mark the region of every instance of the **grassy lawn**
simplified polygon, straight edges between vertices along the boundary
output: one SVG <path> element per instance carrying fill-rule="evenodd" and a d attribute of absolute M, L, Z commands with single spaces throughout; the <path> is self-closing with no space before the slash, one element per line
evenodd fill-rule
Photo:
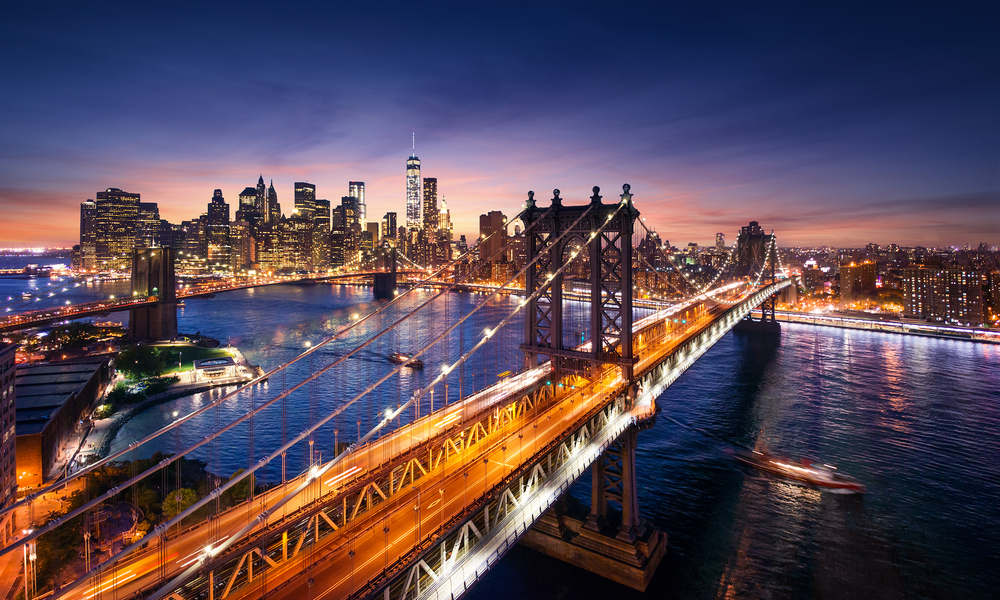
<path fill-rule="evenodd" d="M 158 345 L 157 347 L 168 355 L 168 368 L 163 373 L 163 375 L 169 375 L 177 372 L 178 360 L 183 359 L 181 371 L 190 371 L 193 367 L 194 361 L 215 358 L 227 357 L 231 356 L 226 350 L 206 348 L 190 345 Z"/>

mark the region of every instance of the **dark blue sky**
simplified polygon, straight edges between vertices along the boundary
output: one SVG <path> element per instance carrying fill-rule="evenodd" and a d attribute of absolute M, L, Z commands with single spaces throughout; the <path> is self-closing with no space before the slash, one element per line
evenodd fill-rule
<path fill-rule="evenodd" d="M 707 243 L 752 219 L 777 232 L 781 244 L 1000 244 L 1000 40 L 996 4 L 814 5 L 810 3 L 565 3 L 326 3 L 290 8 L 281 3 L 181 4 L 147 2 L 47 4 L 18 2 L 5 7 L 0 27 L 0 206 L 4 213 L 0 245 L 72 244 L 78 236 L 78 203 L 107 187 L 120 187 L 160 204 L 161 216 L 175 222 L 199 215 L 217 187 L 234 206 L 239 192 L 262 175 L 274 182 L 287 214 L 294 180 L 316 182 L 319 196 L 337 202 L 351 179 L 367 181 L 370 214 L 405 211 L 405 165 L 413 129 L 425 176 L 437 176 L 460 233 L 476 234 L 478 213 L 497 208 L 514 215 L 529 188 L 544 200 L 556 186 L 567 199 L 584 201 L 595 184 L 610 198 L 628 181 L 642 215 L 674 244 Z"/>

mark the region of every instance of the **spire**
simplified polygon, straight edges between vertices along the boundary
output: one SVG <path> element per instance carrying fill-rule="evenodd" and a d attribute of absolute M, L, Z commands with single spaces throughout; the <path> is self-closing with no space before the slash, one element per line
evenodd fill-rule
<path fill-rule="evenodd" d="M 411 157 L 415 157 L 415 128 L 412 132 L 412 148 Z"/>
<path fill-rule="evenodd" d="M 258 184 L 259 186 L 263 186 L 263 181 L 262 174 L 260 174 Z"/>
<path fill-rule="evenodd" d="M 273 184 L 273 180 L 274 179 L 270 180 L 270 184 L 269 189 L 273 190 L 274 188 Z"/>

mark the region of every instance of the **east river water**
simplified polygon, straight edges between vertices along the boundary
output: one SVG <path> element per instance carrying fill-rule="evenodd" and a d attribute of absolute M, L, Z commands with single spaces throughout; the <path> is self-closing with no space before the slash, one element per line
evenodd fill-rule
<path fill-rule="evenodd" d="M 648 591 L 648 598 L 996 598 L 1000 587 L 1000 346 L 783 323 L 780 344 L 769 344 L 751 336 L 728 334 L 657 400 L 663 410 L 652 429 L 640 433 L 637 456 L 640 512 L 669 536 L 668 550 Z M 288 285 L 227 293 L 215 299 L 189 300 L 179 314 L 180 331 L 208 335 L 239 347 L 250 362 L 268 369 L 286 361 L 374 306 L 369 288 Z M 292 395 L 285 406 L 285 437 L 301 432 L 310 413 L 323 415 L 390 367 L 385 357 L 392 351 L 411 352 L 484 295 L 449 294 L 446 302 L 431 313 Z M 641 597 L 637 593 L 518 546 L 474 588 L 469 598 L 598 598 Z M 317 451 L 329 456 L 333 428 L 348 442 L 387 405 L 403 400 L 413 388 L 426 384 L 449 356 L 452 361 L 518 300 L 507 297 L 488 307 L 449 339 L 449 347 L 431 349 L 422 372 L 411 372 L 358 404 L 317 436 Z M 735 444 L 752 446 L 761 443 L 775 453 L 817 459 L 859 479 L 869 488 L 864 496 L 823 493 L 738 466 L 726 451 Z M 275 395 L 282 385 L 277 376 L 254 391 L 245 390 L 219 410 L 146 449 L 169 451 L 204 438 L 214 426 Z M 497 373 L 516 367 L 523 322 L 518 318 L 497 335 L 507 350 L 490 347 L 465 369 L 463 389 L 495 381 Z M 175 410 L 183 414 L 222 394 L 219 390 L 155 407 L 129 422 L 118 435 L 114 450 L 163 425 Z M 239 428 L 234 436 L 201 454 L 213 471 L 226 474 L 248 463 L 247 428 Z M 282 439 L 282 414 L 276 409 L 255 425 L 253 461 Z M 348 344 L 338 342 L 288 370 L 286 385 L 341 355 Z M 111 291 L 103 289 L 71 292 L 80 301 Z M 587 477 L 573 488 L 574 496 L 587 499 Z M 6 281 L 2 293 L 29 285 Z M 451 378 L 450 399 L 457 397 L 457 374 Z M 288 468 L 298 473 L 304 454 Z M 444 390 L 437 387 L 436 407 Z M 270 469 L 265 479 L 280 476 Z"/>

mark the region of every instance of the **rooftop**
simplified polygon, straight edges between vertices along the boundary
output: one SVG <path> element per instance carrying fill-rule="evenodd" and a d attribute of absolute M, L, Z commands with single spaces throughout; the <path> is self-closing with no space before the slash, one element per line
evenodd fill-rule
<path fill-rule="evenodd" d="M 30 435 L 40 433 L 72 396 L 82 390 L 101 368 L 106 359 L 98 360 L 92 359 L 88 362 L 79 362 L 25 366 L 18 366 L 16 373 L 16 435 Z"/>

